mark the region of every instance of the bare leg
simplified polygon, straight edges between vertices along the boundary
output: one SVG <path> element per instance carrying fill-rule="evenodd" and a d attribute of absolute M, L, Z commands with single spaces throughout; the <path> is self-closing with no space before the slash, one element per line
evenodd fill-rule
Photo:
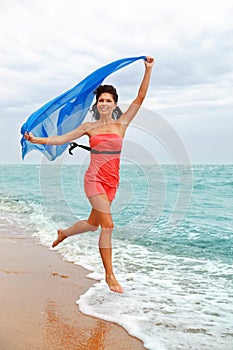
<path fill-rule="evenodd" d="M 100 235 L 99 242 L 99 249 L 102 260 L 105 270 L 106 278 L 106 282 L 108 285 L 111 291 L 119 293 L 123 293 L 123 289 L 122 288 L 116 279 L 116 278 L 113 272 L 112 259 L 112 253 L 111 240 L 113 228 L 102 228 Z"/>
<path fill-rule="evenodd" d="M 77 234 L 85 233 L 86 232 L 95 231 L 97 230 L 99 225 L 98 224 L 94 217 L 95 216 L 93 210 L 92 211 L 87 221 L 86 220 L 82 220 L 77 222 L 73 225 L 66 229 L 62 230 L 63 229 L 58 229 L 57 234 L 57 239 L 53 242 L 52 246 L 53 248 L 55 247 L 65 239 L 70 236 Z M 93 221 L 93 225 L 92 223 Z"/>
<path fill-rule="evenodd" d="M 101 227 L 101 231 L 99 239 L 99 249 L 103 264 L 105 269 L 106 281 L 111 291 L 119 293 L 123 293 L 123 289 L 117 281 L 113 271 L 112 260 L 112 245 L 111 241 L 113 228 L 113 224 L 110 209 L 111 202 L 108 201 L 106 195 L 98 195 L 93 197 L 89 198 L 90 202 L 97 212 L 99 220 Z M 95 208 L 100 208 L 100 211 L 99 211 Z"/>
<path fill-rule="evenodd" d="M 100 248 L 100 254 L 105 268 L 106 278 L 106 282 L 108 285 L 110 290 L 117 293 L 122 293 L 124 292 L 123 289 L 117 280 L 113 272 L 111 261 L 112 261 L 112 248 Z"/>

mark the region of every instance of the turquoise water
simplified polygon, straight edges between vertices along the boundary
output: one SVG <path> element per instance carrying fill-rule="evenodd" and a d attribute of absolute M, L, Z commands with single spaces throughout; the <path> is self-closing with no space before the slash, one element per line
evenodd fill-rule
<path fill-rule="evenodd" d="M 233 278 L 232 273 L 233 251 L 233 165 L 197 165 L 192 167 L 168 165 L 121 165 L 121 183 L 116 200 L 112 208 L 115 226 L 114 233 L 114 261 L 115 271 L 126 292 L 123 296 L 110 293 L 105 285 L 103 270 L 98 251 L 98 233 L 89 233 L 73 237 L 61 244 L 57 249 L 67 260 L 83 266 L 93 271 L 90 276 L 101 280 L 77 301 L 82 312 L 121 324 L 131 334 L 143 340 L 146 348 L 154 350 L 170 349 L 197 349 L 232 350 L 233 332 L 232 326 L 233 322 Z M 90 207 L 83 190 L 83 176 L 86 165 L 0 165 L 1 218 L 12 225 L 22 228 L 22 232 L 37 236 L 44 245 L 50 247 L 58 227 L 64 227 L 88 216 Z"/>

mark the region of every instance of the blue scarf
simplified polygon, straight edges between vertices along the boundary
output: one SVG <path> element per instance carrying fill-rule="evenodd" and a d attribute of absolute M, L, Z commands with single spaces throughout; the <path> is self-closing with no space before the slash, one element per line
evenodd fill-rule
<path fill-rule="evenodd" d="M 146 59 L 145 55 L 136 57 L 126 58 L 115 61 L 96 70 L 75 86 L 52 100 L 33 113 L 23 125 L 21 129 L 21 134 L 24 135 L 25 132 L 31 132 L 37 137 L 46 137 L 54 135 L 61 135 L 71 131 L 78 127 L 83 121 L 90 107 L 94 97 L 94 91 L 102 82 L 107 76 L 120 69 L 140 59 Z M 26 140 L 23 136 L 21 141 L 22 149 L 22 158 L 24 158 L 26 154 L 33 150 L 41 151 L 49 160 L 54 160 L 63 153 L 68 145 L 67 143 L 63 145 L 49 145 L 33 144 Z"/>

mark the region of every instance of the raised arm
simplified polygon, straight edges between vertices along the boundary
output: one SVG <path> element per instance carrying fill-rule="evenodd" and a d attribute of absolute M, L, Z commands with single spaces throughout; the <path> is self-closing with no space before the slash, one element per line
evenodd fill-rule
<path fill-rule="evenodd" d="M 58 136 L 40 137 L 35 137 L 31 132 L 29 133 L 26 132 L 24 135 L 25 139 L 31 142 L 32 143 L 38 144 L 57 145 L 61 145 L 76 139 L 86 134 L 90 127 L 90 124 L 91 123 L 87 122 L 82 124 L 79 127 L 72 131 L 63 135 Z"/>
<path fill-rule="evenodd" d="M 146 95 L 148 88 L 153 65 L 154 63 L 154 58 L 147 56 L 147 59 L 143 62 L 145 62 L 145 71 L 141 84 L 139 88 L 137 97 L 136 97 L 127 110 L 120 118 L 122 123 L 128 125 L 134 117 L 138 111 Z"/>

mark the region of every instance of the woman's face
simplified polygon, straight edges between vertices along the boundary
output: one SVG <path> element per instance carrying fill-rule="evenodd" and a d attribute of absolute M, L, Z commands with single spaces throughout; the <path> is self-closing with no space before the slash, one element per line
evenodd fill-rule
<path fill-rule="evenodd" d="M 116 106 L 116 104 L 113 97 L 110 93 L 102 93 L 99 98 L 97 103 L 97 107 L 98 111 L 100 113 L 100 117 L 102 115 L 112 115 L 112 113 L 113 111 Z"/>

